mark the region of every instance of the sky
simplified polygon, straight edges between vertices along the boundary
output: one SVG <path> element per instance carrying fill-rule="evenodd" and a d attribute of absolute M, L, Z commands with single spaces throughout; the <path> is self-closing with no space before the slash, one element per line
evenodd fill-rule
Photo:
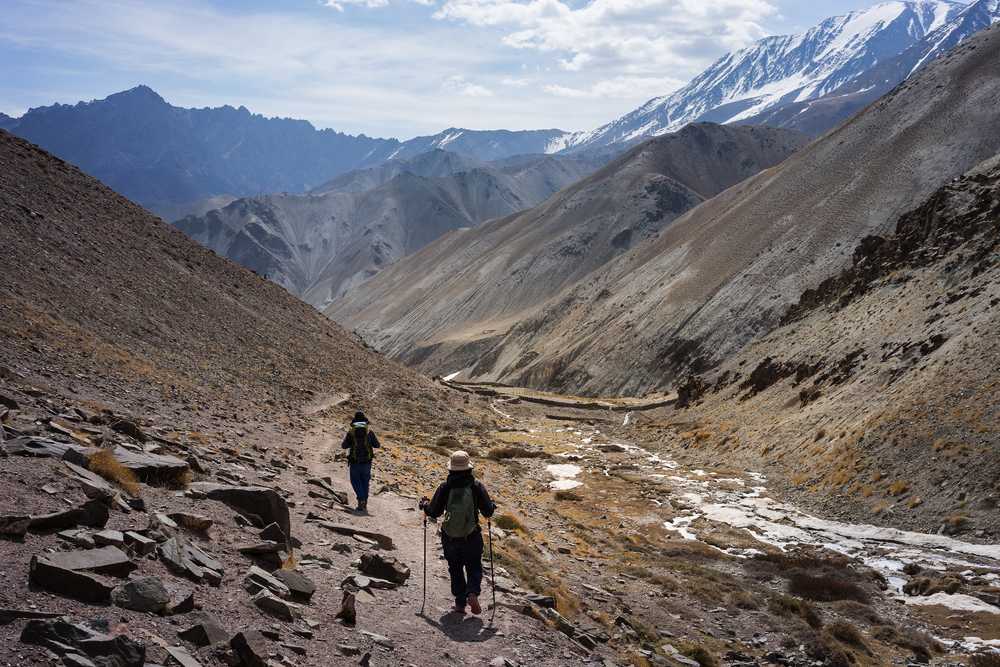
<path fill-rule="evenodd" d="M 142 84 L 149 85 L 173 105 L 191 107 L 242 105 L 263 115 L 299 118 L 349 133 L 404 138 L 435 133 L 447 127 L 590 130 L 655 97 L 677 89 L 725 53 L 767 35 L 800 32 L 828 16 L 876 4 L 876 0 L 60 0 L 4 0 L 0 28 L 0 112 L 17 117 L 31 107 L 96 99 Z"/>

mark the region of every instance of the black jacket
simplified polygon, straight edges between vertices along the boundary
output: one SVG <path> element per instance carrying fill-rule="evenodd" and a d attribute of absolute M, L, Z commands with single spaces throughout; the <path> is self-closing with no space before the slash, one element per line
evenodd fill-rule
<path fill-rule="evenodd" d="M 370 463 L 374 455 L 373 451 L 370 459 L 368 455 L 368 448 L 363 446 L 354 447 L 355 442 L 354 429 L 349 429 L 341 445 L 342 449 L 349 449 L 349 463 L 354 464 L 363 464 Z M 372 430 L 368 428 L 367 433 L 367 445 L 373 449 L 380 448 L 379 440 Z"/>
<path fill-rule="evenodd" d="M 479 513 L 488 518 L 493 516 L 496 506 L 490 497 L 484 485 L 474 477 L 473 472 L 469 471 L 450 472 L 446 481 L 439 486 L 430 502 L 425 508 L 425 513 L 432 518 L 438 518 L 445 512 L 447 505 L 450 489 L 472 486 L 477 513 L 477 524 Z"/>

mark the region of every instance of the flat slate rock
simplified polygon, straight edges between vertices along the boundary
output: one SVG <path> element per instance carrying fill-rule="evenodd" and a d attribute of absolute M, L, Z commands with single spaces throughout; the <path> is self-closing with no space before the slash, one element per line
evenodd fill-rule
<path fill-rule="evenodd" d="M 301 615 L 300 607 L 296 604 L 284 600 L 276 596 L 266 589 L 262 589 L 252 597 L 252 603 L 264 612 L 288 622 L 292 622 Z"/>
<path fill-rule="evenodd" d="M 15 455 L 62 459 L 67 458 L 78 461 L 86 461 L 90 454 L 96 452 L 97 448 L 89 448 L 78 445 L 56 441 L 51 439 L 28 436 L 22 436 L 5 441 L 5 449 L 8 455 Z"/>
<path fill-rule="evenodd" d="M 168 477 L 182 474 L 190 470 L 187 461 L 175 457 L 144 452 L 133 451 L 120 446 L 114 450 L 114 457 L 122 465 L 132 471 L 142 480 L 159 477 Z"/>
<path fill-rule="evenodd" d="M 30 563 L 30 578 L 33 583 L 50 592 L 91 604 L 108 604 L 111 600 L 111 594 L 114 586 L 105 580 L 93 575 L 60 567 L 49 562 L 45 559 L 33 556 Z"/>
<path fill-rule="evenodd" d="M 251 595 L 255 595 L 261 591 L 266 590 L 277 596 L 284 598 L 290 598 L 292 593 L 288 586 L 277 578 L 258 567 L 252 566 L 244 578 L 244 586 Z"/>
<path fill-rule="evenodd" d="M 389 581 L 400 585 L 404 584 L 410 575 L 410 568 L 394 558 L 384 556 L 377 554 L 363 554 L 360 560 L 360 571 L 368 576 Z"/>
<path fill-rule="evenodd" d="M 171 646 L 165 648 L 170 657 L 182 667 L 202 667 L 202 664 L 189 653 L 186 648 L 179 646 Z"/>
<path fill-rule="evenodd" d="M 287 502 L 276 490 L 266 487 L 246 486 L 248 487 L 225 485 L 203 482 L 198 482 L 190 485 L 190 491 L 203 494 L 208 498 L 225 504 L 248 518 L 256 517 L 262 528 L 271 523 L 276 523 L 285 536 L 290 536 L 290 515 Z"/>
<path fill-rule="evenodd" d="M 110 518 L 110 511 L 108 506 L 102 499 L 92 499 L 78 507 L 42 515 L 32 516 L 29 531 L 35 533 L 41 533 L 56 532 L 80 526 L 103 528 Z"/>
<path fill-rule="evenodd" d="M 220 586 L 224 572 L 222 564 L 197 547 L 186 542 L 178 537 L 174 537 L 159 545 L 157 549 L 160 559 L 174 572 L 188 577 L 198 582 L 205 581 L 213 586 Z"/>
<path fill-rule="evenodd" d="M 58 567 L 74 571 L 87 571 L 95 573 L 123 577 L 127 576 L 139 566 L 130 560 L 128 555 L 115 546 L 106 546 L 100 548 L 63 552 L 58 552 L 46 555 L 45 560 Z"/>
<path fill-rule="evenodd" d="M 193 612 L 184 618 L 192 624 L 178 632 L 177 636 L 181 639 L 199 647 L 207 646 L 228 640 L 232 636 L 214 616 L 206 612 Z"/>
<path fill-rule="evenodd" d="M 65 614 L 61 612 L 48 612 L 29 609 L 20 609 L 4 608 L 0 607 L 0 624 L 5 624 L 18 619 L 48 619 L 59 618 Z"/>
<path fill-rule="evenodd" d="M 266 667 L 270 651 L 269 643 L 259 631 L 252 630 L 238 633 L 230 640 L 230 646 L 242 667 Z"/>
<path fill-rule="evenodd" d="M 273 577 L 285 585 L 291 592 L 292 597 L 297 600 L 308 602 L 316 591 L 316 585 L 310 578 L 300 572 L 293 570 L 279 569 L 272 573 Z"/>
<path fill-rule="evenodd" d="M 22 539 L 26 534 L 31 524 L 31 517 L 26 515 L 12 515 L 6 514 L 0 516 L 0 537 L 11 539 Z"/>
<path fill-rule="evenodd" d="M 382 549 L 390 550 L 394 549 L 394 545 L 393 540 L 389 536 L 371 531 L 342 524 L 337 524 L 332 522 L 322 521 L 319 525 L 336 533 L 349 536 L 361 537 L 374 542 Z"/>

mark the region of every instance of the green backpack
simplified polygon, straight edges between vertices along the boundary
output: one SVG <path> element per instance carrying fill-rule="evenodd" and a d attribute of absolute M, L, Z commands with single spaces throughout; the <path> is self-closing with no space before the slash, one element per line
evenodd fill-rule
<path fill-rule="evenodd" d="M 349 451 L 349 463 L 368 463 L 373 460 L 374 454 L 368 438 L 368 424 L 356 423 L 361 425 L 352 424 L 351 432 L 353 440 L 352 446 Z"/>
<path fill-rule="evenodd" d="M 478 526 L 476 505 L 472 486 L 453 488 L 449 493 L 445 516 L 442 526 L 443 532 L 451 538 L 465 538 L 472 534 Z"/>

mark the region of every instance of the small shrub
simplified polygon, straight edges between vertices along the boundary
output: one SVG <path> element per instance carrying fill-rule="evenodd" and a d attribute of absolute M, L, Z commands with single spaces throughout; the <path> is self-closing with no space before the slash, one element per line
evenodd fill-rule
<path fill-rule="evenodd" d="M 944 649 L 938 641 L 926 633 L 918 630 L 908 629 L 905 635 L 893 626 L 884 625 L 871 628 L 871 633 L 873 638 L 886 643 L 892 644 L 911 651 L 919 659 L 924 662 L 928 662 L 934 653 L 941 653 Z M 996 667 L 1000 667 L 999 663 Z"/>
<path fill-rule="evenodd" d="M 988 653 L 978 653 L 972 656 L 971 661 L 971 667 L 1000 667 L 1000 653 L 992 651 Z"/>
<path fill-rule="evenodd" d="M 852 600 L 867 604 L 870 600 L 869 594 L 860 586 L 844 578 L 830 574 L 812 575 L 802 571 L 795 571 L 790 575 L 788 585 L 788 592 L 796 596 L 822 602 L 830 602 L 840 600 Z"/>
<path fill-rule="evenodd" d="M 899 480 L 890 484 L 889 489 L 889 494 L 895 496 L 899 496 L 905 493 L 909 490 L 909 483 L 901 480 Z"/>
<path fill-rule="evenodd" d="M 132 497 L 139 497 L 140 493 L 139 479 L 134 472 L 121 464 L 114 456 L 112 450 L 102 449 L 89 457 L 88 462 L 88 469 L 122 489 Z"/>
<path fill-rule="evenodd" d="M 783 617 L 798 617 L 807 623 L 811 628 L 820 628 L 822 625 L 822 620 L 816 610 L 810 603 L 787 596 L 781 595 L 777 595 L 770 599 L 768 607 L 771 613 Z"/>
<path fill-rule="evenodd" d="M 583 500 L 583 497 L 577 493 L 571 490 L 560 490 L 555 492 L 554 496 L 556 500 L 568 502 L 579 502 Z"/>
<path fill-rule="evenodd" d="M 842 614 L 851 618 L 865 622 L 873 626 L 880 626 L 886 623 L 873 607 L 851 600 L 842 600 L 837 602 L 833 605 L 836 610 Z"/>
<path fill-rule="evenodd" d="M 831 637 L 846 645 L 859 650 L 868 655 L 872 653 L 865 642 L 862 633 L 853 625 L 844 621 L 837 621 L 827 626 L 827 631 Z"/>
<path fill-rule="evenodd" d="M 679 648 L 681 654 L 696 661 L 702 667 L 718 667 L 719 663 L 704 647 L 690 644 Z"/>
<path fill-rule="evenodd" d="M 526 529 L 522 522 L 516 517 L 510 514 L 502 514 L 493 518 L 493 523 L 498 527 L 504 530 L 526 532 Z"/>

